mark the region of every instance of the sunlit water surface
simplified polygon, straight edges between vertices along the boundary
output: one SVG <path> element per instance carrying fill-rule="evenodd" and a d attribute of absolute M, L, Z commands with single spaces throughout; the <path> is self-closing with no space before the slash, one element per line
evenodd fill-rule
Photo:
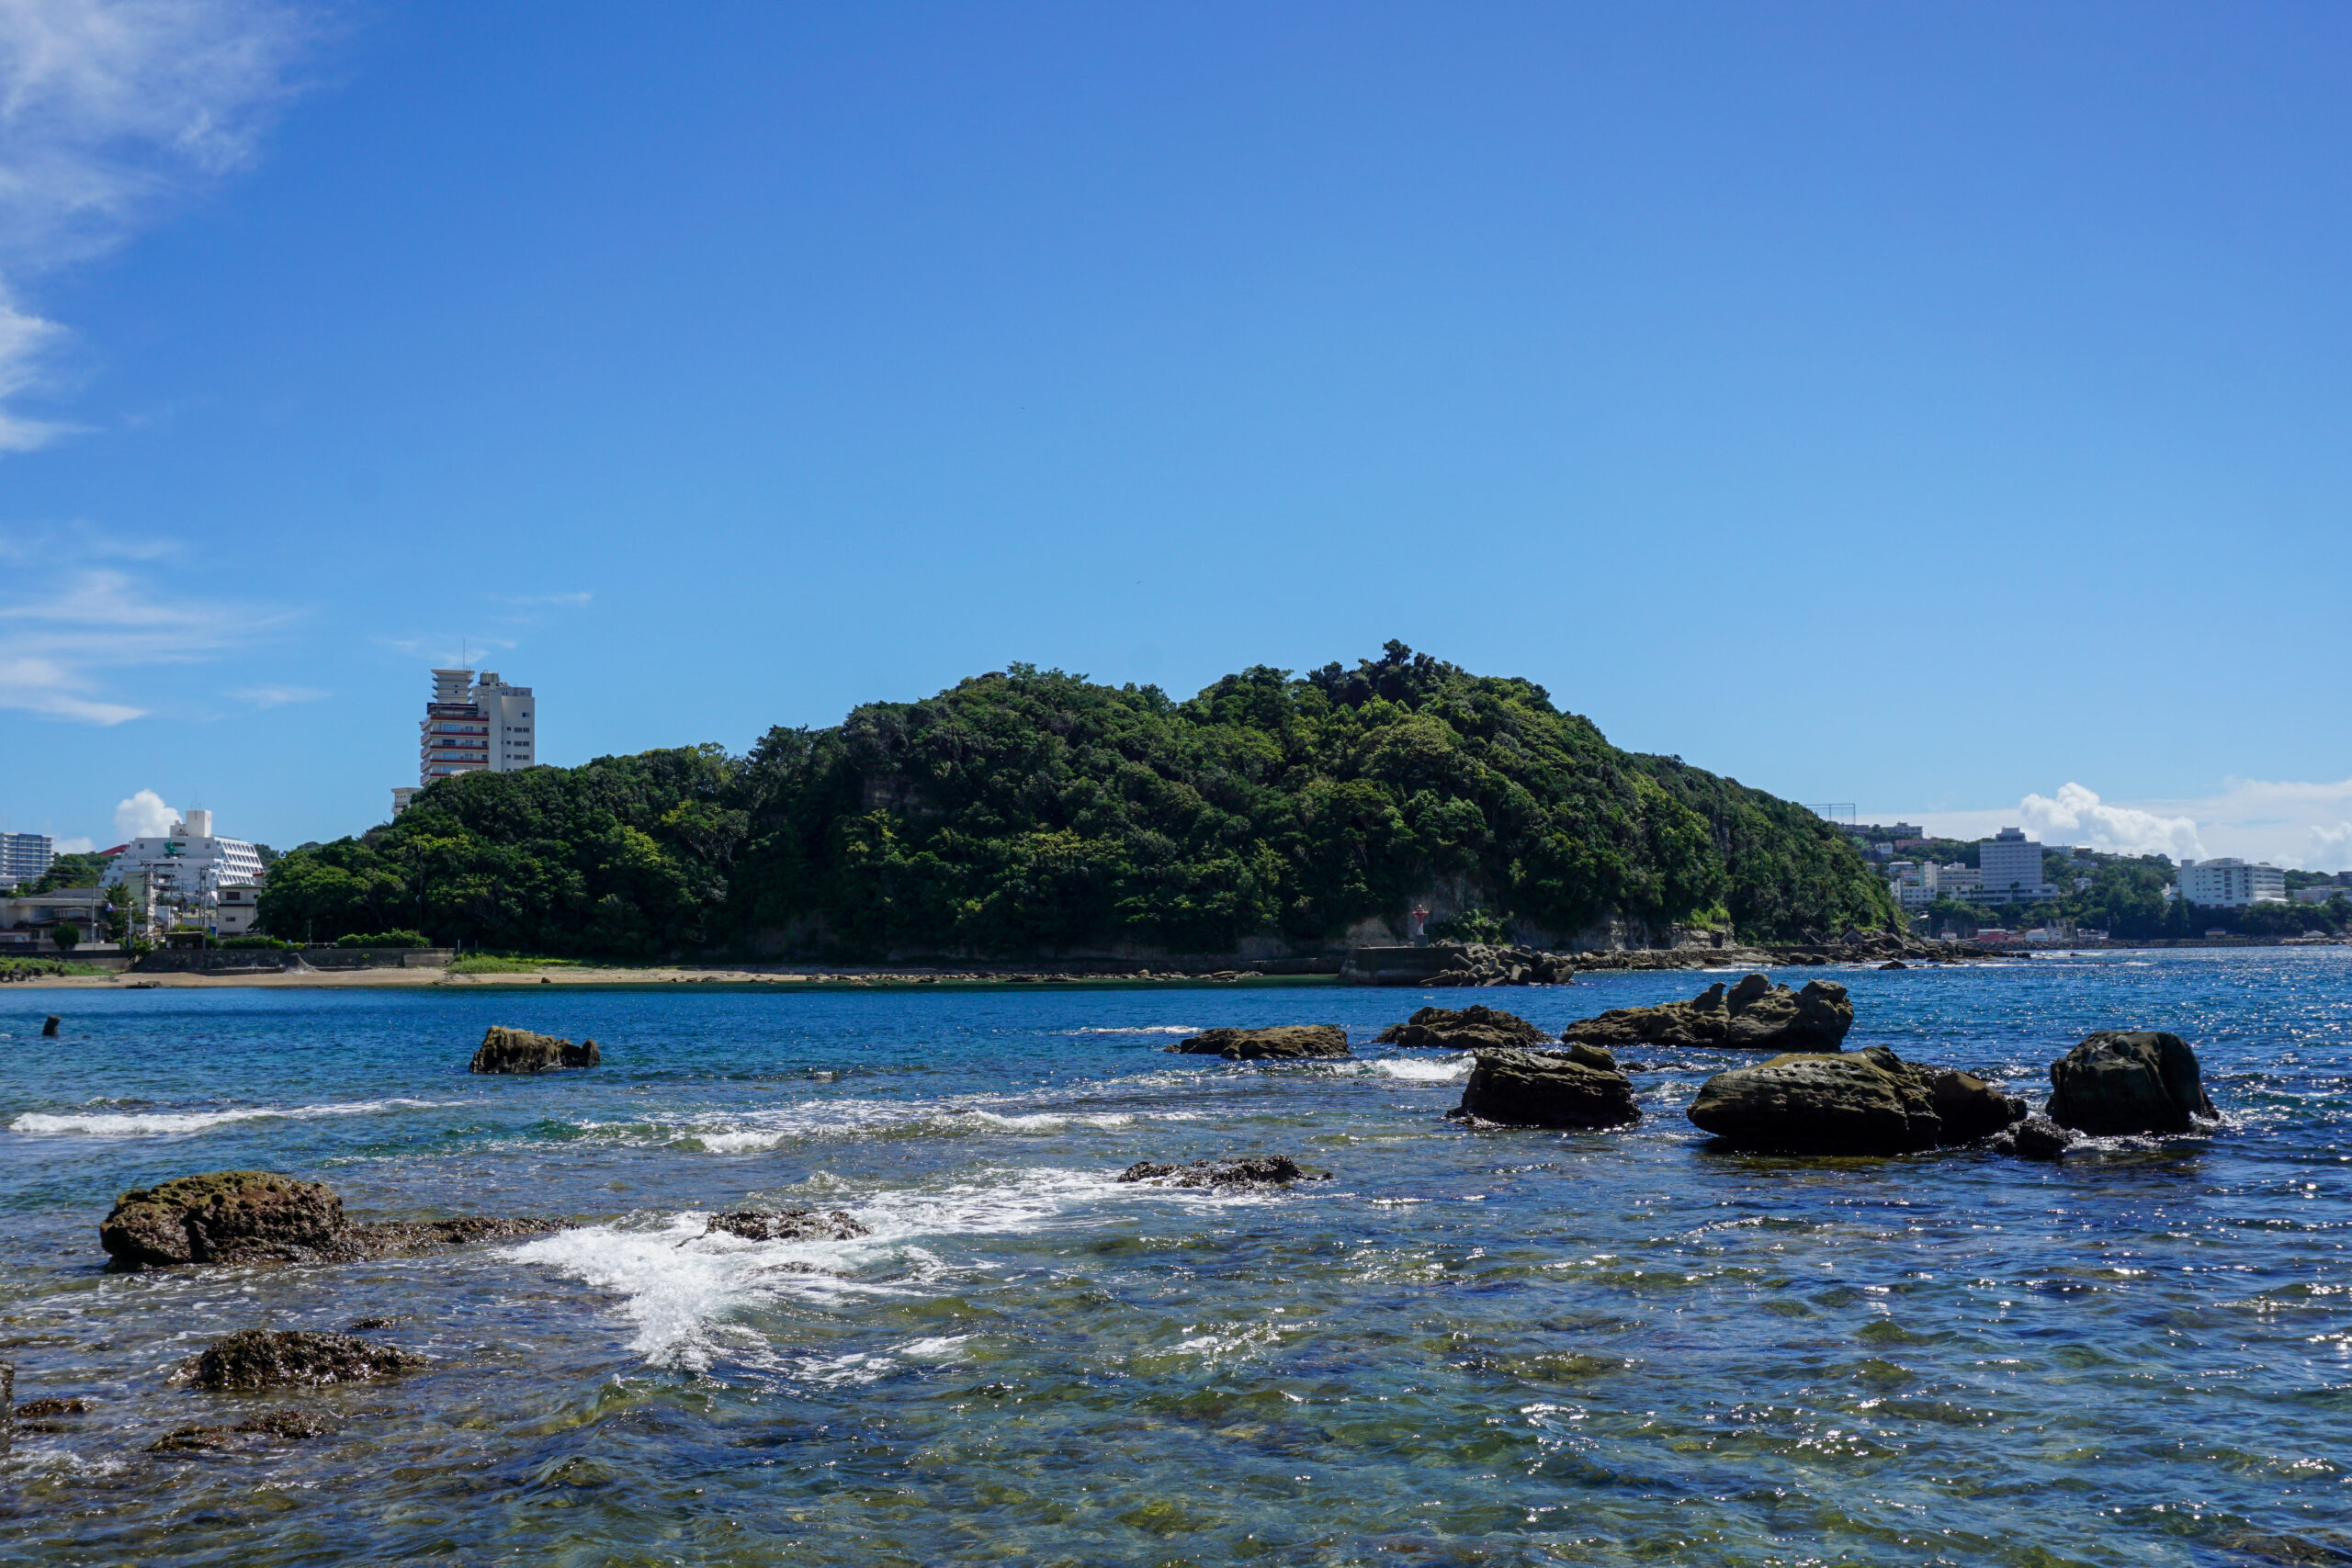
<path fill-rule="evenodd" d="M 1373 1033 L 1438 994 L 1318 988 L 816 993 L 766 989 L 0 992 L 0 1328 L 23 1398 L 81 1394 L 96 1404 L 0 1462 L 0 1556 L 24 1563 L 637 1562 L 2173 1563 L 2352 1561 L 2352 1312 L 2346 1312 L 2352 978 L 2344 949 L 2053 958 L 1989 968 L 1849 972 L 1862 1043 L 1987 1072 L 2039 1098 L 2046 1064 L 2094 1027 L 2162 1027 L 2193 1042 L 2228 1124 L 2217 1137 L 2109 1145 L 2052 1168 L 1969 1150 L 1870 1160 L 1752 1158 L 1712 1151 L 1682 1112 L 1719 1055 L 1629 1052 L 1646 1120 L 1623 1133 L 1467 1130 L 1445 1121 L 1467 1063 L 1371 1045 Z M 265 1168 L 331 1182 L 361 1219 L 546 1213 L 571 1226 L 531 1244 L 377 1264 L 106 1275 L 95 1224 L 123 1189 L 220 1168 Z M 400 1381 L 294 1395 L 211 1395 L 166 1384 L 172 1367 L 212 1337 L 245 1326 L 340 1328 L 366 1315 L 433 1365 Z M 1335 1177 L 1283 1195 L 1216 1195 L 1114 1183 L 1130 1161 L 1287 1152 Z M 1359 1059 L 1261 1067 L 1163 1055 L 1175 1034 L 1208 1025 L 1339 1021 Z M 601 1042 L 601 1069 L 533 1079 L 469 1077 L 469 1051 L 493 1021 Z M 292 1404 L 332 1417 L 334 1436 L 211 1455 L 146 1452 L 163 1432 Z M 1690 995 L 1706 977 L 1666 974 L 1484 995 L 1552 1029 L 1601 1009 Z M 812 1204 L 848 1210 L 873 1228 L 856 1242 L 764 1245 L 699 1235 L 711 1210 Z"/>

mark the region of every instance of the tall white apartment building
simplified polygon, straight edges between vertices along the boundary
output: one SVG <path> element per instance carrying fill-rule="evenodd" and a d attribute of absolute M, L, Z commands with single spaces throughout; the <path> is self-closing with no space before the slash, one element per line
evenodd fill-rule
<path fill-rule="evenodd" d="M 419 787 L 466 771 L 515 772 L 535 765 L 535 700 L 531 688 L 504 684 L 495 672 L 482 671 L 478 680 L 470 670 L 433 670 L 434 688 L 421 728 Z"/>
<path fill-rule="evenodd" d="M 0 833 L 0 891 L 5 891 L 21 882 L 36 881 L 47 872 L 53 859 L 53 845 L 50 836 L 28 833 Z"/>
<path fill-rule="evenodd" d="M 111 887 L 133 880 L 155 903 L 195 914 L 209 923 L 221 887 L 254 886 L 264 877 L 264 866 L 252 843 L 214 834 L 211 811 L 195 809 L 185 812 L 165 836 L 136 838 L 113 853 L 101 883 Z"/>
<path fill-rule="evenodd" d="M 2224 857 L 2182 863 L 2178 874 L 2180 896 L 2192 904 L 2222 908 L 2243 908 L 2257 902 L 2288 902 L 2284 870 L 2261 862 L 2251 865 L 2240 859 Z"/>
<path fill-rule="evenodd" d="M 1980 901 L 1986 903 L 2030 902 L 2059 897 L 2059 888 L 2043 881 L 2042 845 L 2028 839 L 2018 828 L 2004 828 L 1994 839 L 1979 844 Z"/>

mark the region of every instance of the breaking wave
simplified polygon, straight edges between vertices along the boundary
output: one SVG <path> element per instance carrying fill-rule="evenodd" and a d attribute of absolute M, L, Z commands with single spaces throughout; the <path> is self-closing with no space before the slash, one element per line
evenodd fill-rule
<path fill-rule="evenodd" d="M 286 1108 L 255 1107 L 208 1111 L 181 1111 L 23 1113 L 8 1123 L 8 1131 L 25 1134 L 75 1134 L 107 1137 L 186 1134 L 229 1123 L 271 1119 L 303 1120 L 322 1117 L 376 1113 L 392 1110 L 429 1108 L 453 1103 L 399 1098 L 376 1100 Z"/>

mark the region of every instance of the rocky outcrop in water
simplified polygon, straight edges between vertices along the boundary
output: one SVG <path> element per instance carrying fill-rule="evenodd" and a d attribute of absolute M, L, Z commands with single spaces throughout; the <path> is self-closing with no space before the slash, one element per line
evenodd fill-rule
<path fill-rule="evenodd" d="M 426 1366 L 425 1360 L 402 1350 L 334 1332 L 248 1329 L 218 1341 L 183 1364 L 172 1379 L 217 1392 L 293 1386 L 314 1386 L 388 1377 Z"/>
<path fill-rule="evenodd" d="M 1574 978 L 1574 964 L 1567 955 L 1522 947 L 1471 943 L 1439 943 L 1431 945 L 1450 959 L 1443 968 L 1415 984 L 1430 987 L 1520 986 L 1571 984 Z"/>
<path fill-rule="evenodd" d="M 341 1200 L 330 1188 L 277 1173 L 242 1170 L 204 1173 L 124 1193 L 100 1225 L 100 1242 L 116 1271 L 187 1265 L 279 1262 L 342 1262 L 426 1253 L 477 1243 L 516 1239 L 558 1228 L 547 1219 L 469 1217 L 431 1222 L 397 1221 L 355 1224 L 345 1219 Z"/>
<path fill-rule="evenodd" d="M 2050 1068 L 2052 1089 L 2046 1113 L 2059 1126 L 2094 1135 L 2188 1133 L 2198 1120 L 2218 1121 L 2218 1113 L 2201 1085 L 2201 1070 L 2194 1051 L 2177 1035 L 2156 1032 L 2100 1031 L 2090 1035 Z"/>
<path fill-rule="evenodd" d="M 1939 1142 L 1947 1145 L 1968 1143 L 1993 1136 L 2027 1117 L 2030 1111 L 2023 1098 L 2003 1094 L 1976 1075 L 1947 1068 L 1931 1073 L 1929 1082 L 1931 1103 L 1940 1123 Z"/>
<path fill-rule="evenodd" d="M 491 1025 L 471 1061 L 469 1071 L 479 1074 L 535 1074 L 550 1070 L 589 1068 L 600 1064 L 600 1051 L 595 1040 L 588 1039 L 575 1046 L 570 1040 L 498 1025 Z"/>
<path fill-rule="evenodd" d="M 2068 1147 L 2076 1141 L 2077 1135 L 2043 1116 L 2032 1115 L 1995 1134 L 1992 1145 L 1997 1152 L 2032 1160 L 2053 1161 L 2061 1159 Z"/>
<path fill-rule="evenodd" d="M 1450 1115 L 1510 1125 L 1588 1129 L 1630 1124 L 1641 1119 L 1629 1079 L 1605 1048 L 1579 1043 L 1564 1051 L 1539 1051 L 1511 1047 L 1479 1052 L 1459 1106 Z"/>
<path fill-rule="evenodd" d="M 1929 1076 L 1880 1046 L 1849 1054 L 1792 1053 L 1716 1074 L 1703 1085 L 1687 1114 L 1693 1123 L 1736 1147 L 1764 1151 L 1815 1154 L 1887 1155 L 1926 1149 L 1942 1141 Z"/>
<path fill-rule="evenodd" d="M 1842 984 L 1812 980 L 1800 991 L 1774 985 L 1761 973 L 1749 975 L 1727 990 L 1719 982 L 1690 1001 L 1613 1010 L 1566 1026 L 1561 1039 L 1609 1046 L 1642 1043 L 1675 1046 L 1713 1046 L 1774 1052 L 1838 1052 L 1853 1021 L 1853 1009 Z"/>
<path fill-rule="evenodd" d="M 1350 1054 L 1344 1029 L 1331 1024 L 1280 1026 L 1254 1029 L 1216 1028 L 1166 1047 L 1168 1053 L 1217 1055 L 1227 1060 L 1250 1060 L 1342 1057 Z"/>
<path fill-rule="evenodd" d="M 180 1178 L 153 1188 L 125 1192 L 99 1227 L 101 1245 L 118 1269 L 307 1258 L 330 1249 L 346 1228 L 340 1199 L 327 1187 L 269 1172 L 232 1170 Z"/>
<path fill-rule="evenodd" d="M 1201 1158 L 1182 1164 L 1136 1162 L 1114 1179 L 1121 1182 L 1148 1182 L 1182 1188 L 1271 1188 L 1286 1186 L 1295 1181 L 1330 1179 L 1329 1173 L 1302 1167 L 1287 1156 Z"/>
<path fill-rule="evenodd" d="M 836 1240 L 852 1239 L 871 1235 L 871 1228 L 843 1211 L 819 1212 L 805 1207 L 781 1211 L 746 1211 L 712 1214 L 703 1234 L 723 1233 L 759 1242 Z"/>
<path fill-rule="evenodd" d="M 1456 1010 L 1430 1006 L 1418 1010 L 1406 1022 L 1390 1026 L 1375 1037 L 1378 1043 L 1408 1047 L 1468 1049 L 1520 1047 L 1551 1043 L 1553 1037 L 1531 1023 L 1506 1011 L 1476 1004 Z"/>

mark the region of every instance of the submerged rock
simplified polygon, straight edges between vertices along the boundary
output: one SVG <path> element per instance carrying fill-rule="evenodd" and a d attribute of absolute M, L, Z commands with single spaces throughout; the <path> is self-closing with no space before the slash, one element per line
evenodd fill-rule
<path fill-rule="evenodd" d="M 1931 1101 L 1941 1126 L 1939 1141 L 1946 1145 L 1967 1143 L 1994 1135 L 2030 1114 L 2024 1099 L 2001 1093 L 1974 1074 L 1947 1069 L 1934 1072 L 1930 1078 Z"/>
<path fill-rule="evenodd" d="M 341 1200 L 327 1187 L 267 1171 L 234 1170 L 186 1177 L 123 1194 L 100 1226 L 100 1243 L 117 1269 L 198 1263 L 228 1263 L 261 1258 L 303 1258 L 323 1255 L 345 1230 Z"/>
<path fill-rule="evenodd" d="M 1219 1055 L 1226 1060 L 1248 1060 L 1342 1057 L 1350 1055 L 1345 1031 L 1335 1024 L 1278 1026 L 1255 1029 L 1216 1028 L 1165 1047 L 1168 1053 Z"/>
<path fill-rule="evenodd" d="M 176 1428 L 149 1447 L 152 1452 L 198 1452 L 248 1446 L 245 1439 L 255 1437 L 301 1440 L 327 1435 L 332 1428 L 317 1417 L 294 1410 L 278 1410 L 266 1413 L 232 1426 L 194 1425 Z"/>
<path fill-rule="evenodd" d="M 471 1061 L 469 1071 L 479 1074 L 533 1074 L 558 1069 L 594 1067 L 600 1064 L 600 1052 L 595 1041 L 589 1039 L 575 1046 L 570 1040 L 498 1025 L 491 1025 Z"/>
<path fill-rule="evenodd" d="M 1402 1046 L 1461 1049 L 1497 1048 L 1547 1043 L 1554 1038 L 1531 1023 L 1507 1011 L 1477 1004 L 1457 1010 L 1430 1006 L 1417 1010 L 1405 1023 L 1392 1025 L 1375 1037 L 1378 1043 Z"/>
<path fill-rule="evenodd" d="M 1298 1180 L 1329 1180 L 1329 1173 L 1301 1167 L 1287 1156 L 1222 1157 L 1203 1158 L 1181 1164 L 1138 1162 L 1129 1167 L 1114 1179 L 1123 1182 L 1152 1182 L 1185 1188 L 1257 1188 L 1284 1186 Z"/>
<path fill-rule="evenodd" d="M 1690 1001 L 1613 1010 L 1571 1024 L 1562 1032 L 1562 1040 L 1613 1046 L 1638 1043 L 1675 1046 L 1713 1046 L 1780 1052 L 1838 1052 L 1852 1023 L 1854 1011 L 1844 985 L 1815 979 L 1799 991 L 1772 984 L 1763 974 L 1749 974 L 1728 991 L 1718 982 Z"/>
<path fill-rule="evenodd" d="M 1589 1129 L 1630 1124 L 1641 1119 L 1629 1079 L 1606 1049 L 1580 1043 L 1565 1051 L 1548 1052 L 1510 1047 L 1479 1052 L 1458 1107 L 1449 1114 L 1511 1125 Z"/>
<path fill-rule="evenodd" d="M 181 1366 L 175 1378 L 210 1391 L 234 1391 L 288 1386 L 313 1386 L 388 1377 L 424 1367 L 426 1361 L 401 1349 L 332 1332 L 246 1329 L 216 1342 Z"/>
<path fill-rule="evenodd" d="M 2177 1035 L 2157 1032 L 2101 1031 L 2091 1034 L 2050 1068 L 2052 1089 L 2046 1114 L 2060 1126 L 2095 1135 L 2188 1132 L 2196 1120 L 2217 1121 L 2218 1113 L 2202 1088 L 2200 1066 L 2193 1050 Z"/>
<path fill-rule="evenodd" d="M 2019 1121 L 1998 1134 L 1993 1138 L 1993 1147 L 1998 1152 L 2030 1159 L 2053 1161 L 2061 1159 L 2068 1146 L 2076 1140 L 2076 1134 L 2043 1116 L 2034 1115 Z"/>
<path fill-rule="evenodd" d="M 872 1229 L 843 1211 L 819 1212 L 805 1208 L 781 1211 L 741 1211 L 711 1215 L 704 1234 L 723 1233 L 755 1241 L 796 1241 L 852 1239 L 871 1235 Z"/>
<path fill-rule="evenodd" d="M 340 1197 L 323 1185 L 265 1171 L 224 1171 L 191 1176 L 123 1194 L 100 1226 L 100 1242 L 116 1271 L 196 1264 L 226 1265 L 270 1262 L 344 1262 L 425 1253 L 481 1242 L 515 1239 L 559 1228 L 559 1222 L 542 1218 L 468 1217 L 431 1222 L 391 1221 L 360 1224 L 345 1221 Z"/>
<path fill-rule="evenodd" d="M 1722 1071 L 1706 1081 L 1687 1114 L 1692 1122 L 1736 1147 L 1776 1152 L 1867 1155 L 1905 1153 L 1931 1147 L 1940 1141 L 1941 1129 L 1928 1076 L 1884 1048 L 1873 1046 L 1853 1054 L 1790 1053 L 1759 1064 Z"/>

